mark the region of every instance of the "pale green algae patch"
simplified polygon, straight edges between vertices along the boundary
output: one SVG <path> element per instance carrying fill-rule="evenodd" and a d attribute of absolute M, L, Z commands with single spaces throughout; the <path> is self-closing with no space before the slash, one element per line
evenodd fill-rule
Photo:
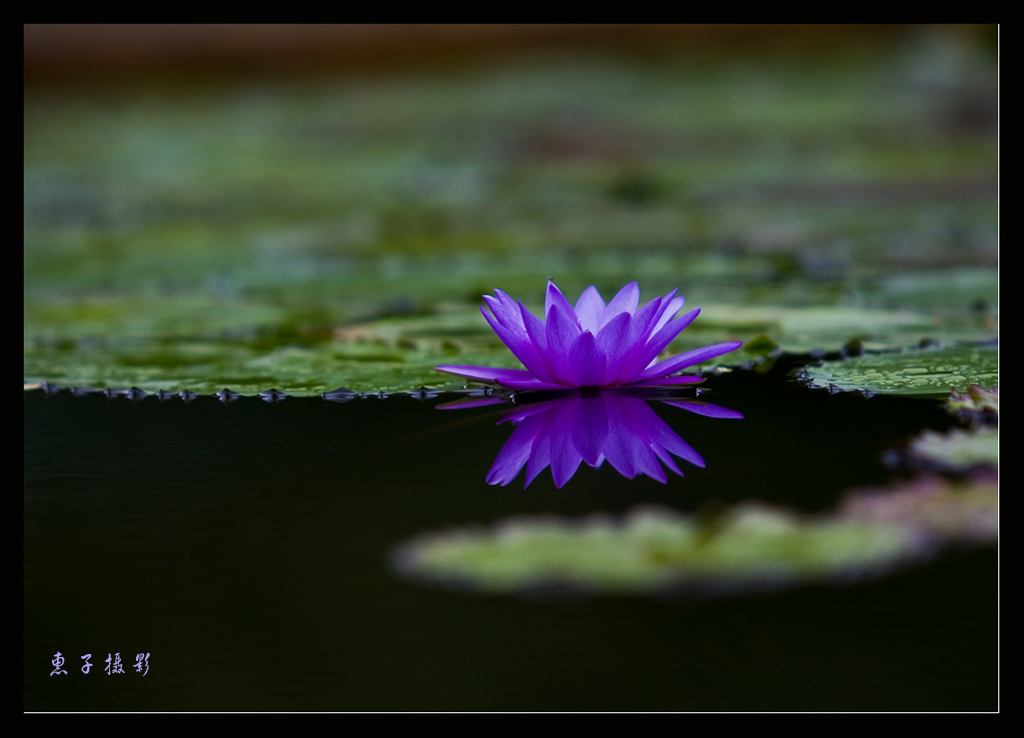
<path fill-rule="evenodd" d="M 811 518 L 750 503 L 735 507 L 719 520 L 703 520 L 662 508 L 639 508 L 621 519 L 598 515 L 581 520 L 527 517 L 508 520 L 488 529 L 464 529 L 423 536 L 406 546 L 396 557 L 398 569 L 404 574 L 432 582 L 496 592 L 521 592 L 533 589 L 563 588 L 601 593 L 650 593 L 678 589 L 699 592 L 731 592 L 788 586 L 829 579 L 846 579 L 889 569 L 895 563 L 921 554 L 920 542 L 916 533 L 898 525 L 829 518 Z"/>
<path fill-rule="evenodd" d="M 824 361 L 821 365 L 806 368 L 806 377 L 812 386 L 846 391 L 857 390 L 879 393 L 934 397 L 948 396 L 951 390 L 964 392 L 972 385 L 995 386 L 998 382 L 998 348 L 989 346 L 953 346 L 940 348 L 873 354 L 833 361 Z"/>

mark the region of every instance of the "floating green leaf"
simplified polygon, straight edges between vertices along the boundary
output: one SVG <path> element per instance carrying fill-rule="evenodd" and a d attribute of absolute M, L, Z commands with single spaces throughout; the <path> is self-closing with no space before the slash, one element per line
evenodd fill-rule
<path fill-rule="evenodd" d="M 836 350 L 856 338 L 869 349 L 914 346 L 925 336 L 944 341 L 982 341 L 997 335 L 997 63 L 983 50 L 967 45 L 950 85 L 921 84 L 905 62 L 914 49 L 821 52 L 797 64 L 770 54 L 760 59 L 754 84 L 747 68 L 681 58 L 662 64 L 590 56 L 368 80 L 331 78 L 258 85 L 202 85 L 179 89 L 27 90 L 24 107 L 24 378 L 66 384 L 190 388 L 287 386 L 302 393 L 341 384 L 367 390 L 446 381 L 430 369 L 437 363 L 476 363 L 477 329 L 480 295 L 499 287 L 528 301 L 539 299 L 548 276 L 572 294 L 593 283 L 607 295 L 636 279 L 647 296 L 678 289 L 705 312 L 674 350 L 762 336 L 782 351 Z M 356 326 L 396 343 L 360 345 L 337 330 Z M 734 364 L 766 354 L 764 341 L 727 358 Z M 421 318 L 401 327 L 388 321 Z"/>
<path fill-rule="evenodd" d="M 852 340 L 860 340 L 867 348 L 890 348 L 916 344 L 938 327 L 932 317 L 911 311 L 868 309 L 839 306 L 818 306 L 812 307 L 765 305 L 756 307 L 718 304 L 703 305 L 701 317 L 694 327 L 701 331 L 722 332 L 749 340 L 772 341 L 782 352 L 801 353 L 816 351 L 837 351 Z"/>
<path fill-rule="evenodd" d="M 992 386 L 998 383 L 998 348 L 985 346 L 956 346 L 943 348 L 872 354 L 841 360 L 824 362 L 821 366 L 807 368 L 807 374 L 812 386 L 845 390 L 865 390 L 870 392 L 935 397 L 948 396 L 951 390 L 965 391 L 973 384 Z"/>
<path fill-rule="evenodd" d="M 936 476 L 919 477 L 900 486 L 882 489 L 859 490 L 848 497 L 839 507 L 838 515 L 849 520 L 886 524 L 896 524 L 918 533 L 939 543 L 995 544 L 998 536 L 998 479 L 994 470 L 983 470 L 958 481 L 952 481 Z"/>
<path fill-rule="evenodd" d="M 620 520 L 601 515 L 578 521 L 553 518 L 522 518 L 505 521 L 489 529 L 468 529 L 423 536 L 404 547 L 395 558 L 401 573 L 434 582 L 498 592 L 521 592 L 533 589 L 560 588 L 603 593 L 652 593 L 666 590 L 732 592 L 867 575 L 883 571 L 920 553 L 918 538 L 899 525 L 828 518 L 809 518 L 749 503 L 729 511 L 721 520 L 703 521 L 662 508 L 640 508 Z"/>
<path fill-rule="evenodd" d="M 854 490 L 834 511 L 809 517 L 755 503 L 743 503 L 707 519 L 658 507 L 640 507 L 620 518 L 600 514 L 574 520 L 550 516 L 510 518 L 489 528 L 475 527 L 422 535 L 400 548 L 393 559 L 398 572 L 413 579 L 452 587 L 504 593 L 573 592 L 612 594 L 733 594 L 753 590 L 796 586 L 818 582 L 843 582 L 879 575 L 935 555 L 952 544 L 991 545 L 998 540 L 998 480 L 995 470 L 980 470 L 956 481 L 927 475 L 893 487 Z"/>
<path fill-rule="evenodd" d="M 985 465 L 998 466 L 998 429 L 987 427 L 974 430 L 955 429 L 945 434 L 927 431 L 912 441 L 910 448 L 915 455 L 934 464 L 956 470 L 962 470 L 977 465 Z"/>
<path fill-rule="evenodd" d="M 978 385 L 971 384 L 965 393 L 954 390 L 946 404 L 950 412 L 977 422 L 987 414 L 998 417 L 999 403 L 998 389 L 994 387 L 990 391 Z"/>
<path fill-rule="evenodd" d="M 100 340 L 83 339 L 58 344 L 29 342 L 25 349 L 25 382 L 47 381 L 60 386 L 127 388 L 133 385 L 144 390 L 191 391 L 205 395 L 227 387 L 246 396 L 274 387 L 290 394 L 313 395 L 342 386 L 361 392 L 405 390 L 421 386 L 443 389 L 461 388 L 465 381 L 433 370 L 436 365 L 450 361 L 453 351 L 476 362 L 516 366 L 516 360 L 500 343 L 491 349 L 483 342 L 460 341 L 456 347 L 451 339 L 405 341 L 399 338 L 387 338 L 361 330 L 341 332 L 337 337 L 291 335 L 281 336 L 247 336 L 200 339 L 115 338 Z"/>

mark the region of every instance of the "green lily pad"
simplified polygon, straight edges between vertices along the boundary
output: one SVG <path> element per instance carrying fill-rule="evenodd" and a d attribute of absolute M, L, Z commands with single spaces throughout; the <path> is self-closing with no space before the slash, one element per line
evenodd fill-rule
<path fill-rule="evenodd" d="M 506 365 L 507 353 L 480 335 L 479 296 L 498 287 L 535 307 L 550 276 L 570 295 L 594 283 L 607 295 L 636 279 L 647 298 L 677 288 L 705 312 L 671 349 L 764 337 L 782 351 L 836 350 L 857 338 L 869 349 L 914 346 L 925 336 L 944 341 L 983 341 L 997 335 L 998 209 L 997 64 L 983 49 L 963 48 L 964 64 L 945 85 L 920 84 L 906 65 L 914 50 L 896 46 L 889 50 L 816 52 L 799 63 L 769 55 L 759 60 L 755 83 L 746 67 L 682 59 L 656 65 L 614 57 L 573 58 L 367 80 L 318 78 L 275 84 L 196 85 L 185 88 L 26 90 L 24 158 L 24 379 L 65 384 L 191 388 L 287 386 L 305 392 L 341 384 L 369 391 L 403 385 L 451 386 L 431 368 L 440 362 Z M 387 340 L 362 346 L 339 331 L 359 325 Z M 724 358 L 730 364 L 765 356 L 763 342 Z M 390 319 L 421 318 L 423 324 L 396 326 Z"/>
<path fill-rule="evenodd" d="M 245 337 L 269 328 L 286 328 L 298 324 L 301 318 L 276 305 L 238 298 L 218 299 L 204 295 L 187 295 L 107 296 L 84 296 L 79 299 L 61 299 L 52 296 L 45 300 L 25 300 L 26 339 L 41 351 L 53 344 L 63 344 L 64 350 L 70 350 L 75 342 L 95 343 L 111 340 L 138 340 L 153 337 L 174 341 L 190 339 L 194 343 L 202 338 Z"/>
<path fill-rule="evenodd" d="M 989 320 L 998 304 L 998 271 L 991 268 L 981 267 L 967 267 L 953 270 L 908 270 L 879 279 L 873 286 L 872 298 L 888 304 L 903 304 L 932 314 L 957 315 L 966 322 L 973 319 Z"/>
<path fill-rule="evenodd" d="M 917 344 L 924 337 L 933 333 L 937 327 L 935 319 L 928 315 L 904 310 L 865 309 L 840 306 L 821 306 L 809 307 L 770 305 L 755 307 L 717 304 L 702 306 L 701 316 L 693 327 L 693 333 L 712 333 L 736 336 L 746 344 L 751 341 L 771 341 L 781 352 L 804 353 L 816 351 L 837 351 L 855 339 L 869 348 L 891 348 Z"/>
<path fill-rule="evenodd" d="M 820 388 L 835 388 L 841 390 L 864 390 L 869 392 L 934 397 L 947 397 L 951 390 L 965 392 L 973 384 L 992 386 L 998 383 L 998 349 L 985 346 L 957 346 L 941 348 L 866 355 L 842 360 L 824 362 L 821 366 L 808 368 L 806 372 L 811 385 Z"/>
<path fill-rule="evenodd" d="M 994 470 L 984 470 L 972 474 L 962 480 L 954 481 L 935 476 L 918 477 L 902 485 L 884 489 L 859 490 L 848 497 L 840 506 L 837 512 L 838 516 L 850 520 L 886 524 L 897 524 L 941 543 L 995 544 L 998 537 L 998 479 Z"/>
<path fill-rule="evenodd" d="M 393 560 L 398 573 L 422 582 L 494 593 L 569 592 L 608 594 L 662 594 L 724 595 L 826 582 L 841 583 L 877 576 L 934 556 L 952 545 L 994 545 L 998 538 L 998 478 L 994 469 L 977 469 L 955 480 L 929 475 L 917 477 L 900 485 L 851 491 L 834 511 L 810 517 L 756 503 L 743 503 L 708 519 L 658 507 L 640 507 L 620 518 L 600 514 L 577 520 L 551 516 L 509 518 L 490 527 L 473 527 L 420 535 L 397 550 Z"/>
<path fill-rule="evenodd" d="M 911 452 L 928 462 L 955 470 L 962 470 L 977 465 L 998 466 L 998 429 L 986 427 L 974 430 L 955 429 L 945 434 L 927 431 L 912 441 L 910 447 Z"/>
<path fill-rule="evenodd" d="M 987 390 L 981 386 L 971 384 L 965 392 L 953 391 L 946 405 L 950 412 L 977 422 L 987 414 L 998 417 L 999 404 L 998 387 Z"/>
<path fill-rule="evenodd" d="M 604 593 L 652 593 L 670 590 L 698 592 L 738 592 L 860 576 L 882 572 L 921 553 L 918 537 L 899 525 L 828 518 L 807 518 L 758 505 L 748 504 L 732 509 L 721 520 L 703 521 L 662 508 L 640 508 L 620 520 L 601 515 L 578 521 L 555 518 L 519 518 L 506 521 L 488 529 L 464 529 L 423 536 L 406 545 L 395 557 L 399 571 L 416 579 L 495 592 L 518 592 L 552 588 Z"/>
<path fill-rule="evenodd" d="M 434 366 L 451 361 L 451 353 L 444 344 L 407 346 L 397 342 L 380 342 L 333 339 L 314 341 L 253 338 L 195 340 L 113 339 L 100 342 L 78 341 L 65 351 L 59 347 L 27 345 L 25 352 L 26 382 L 30 384 L 46 381 L 61 386 L 128 388 L 134 386 L 147 391 L 191 391 L 201 394 L 211 394 L 225 387 L 246 396 L 274 387 L 289 394 L 314 395 L 343 386 L 358 392 L 397 391 L 423 386 L 439 389 L 454 389 L 464 385 L 464 380 L 435 371 Z M 517 366 L 517 360 L 505 351 L 463 350 L 458 355 L 483 364 Z"/>
<path fill-rule="evenodd" d="M 247 395 L 275 386 L 290 393 L 315 394 L 342 385 L 357 391 L 389 391 L 422 386 L 453 389 L 462 383 L 432 369 L 439 364 L 465 364 L 519 368 L 518 361 L 499 340 L 475 307 L 443 304 L 422 315 L 389 317 L 328 329 L 328 317 L 234 300 L 224 304 L 189 297 L 166 300 L 90 300 L 77 305 L 55 304 L 32 310 L 36 334 L 26 338 L 24 357 L 26 382 L 47 381 L 60 385 L 138 387 L 149 390 L 213 392 L 225 386 Z M 697 368 L 705 370 L 742 363 L 775 351 L 803 352 L 815 349 L 837 350 L 853 338 L 884 346 L 918 341 L 931 319 L 913 313 L 831 308 L 749 308 L 713 303 L 671 345 L 664 356 L 730 340 L 745 341 L 740 349 Z M 951 356 L 927 353 L 928 361 L 943 357 L 934 373 L 920 370 L 934 364 L 899 360 L 892 355 L 866 356 L 808 370 L 812 377 L 840 387 L 932 394 L 996 376 L 958 367 L 957 362 L 988 354 L 964 352 Z M 898 380 L 901 367 L 908 373 L 904 382 Z"/>

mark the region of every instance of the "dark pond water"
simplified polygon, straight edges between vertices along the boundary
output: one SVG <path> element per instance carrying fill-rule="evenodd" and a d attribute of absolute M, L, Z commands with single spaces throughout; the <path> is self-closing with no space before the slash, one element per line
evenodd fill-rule
<path fill-rule="evenodd" d="M 948 426 L 947 415 L 932 401 L 816 393 L 768 376 L 739 373 L 711 380 L 714 402 L 744 413 L 744 421 L 709 419 L 666 406 L 656 410 L 707 462 L 662 485 L 645 477 L 627 481 L 608 466 L 582 469 L 560 490 L 547 470 L 524 491 L 521 476 L 507 487 L 488 486 L 484 476 L 513 429 L 494 423 L 506 408 L 486 407 L 442 413 L 434 408 L 450 396 L 420 402 L 405 395 L 340 403 L 293 398 L 274 406 L 250 397 L 226 406 L 211 397 L 190 403 L 25 393 L 24 600 L 24 708 L 28 710 L 496 710 L 992 710 L 997 708 L 997 571 L 994 551 L 960 553 L 868 583 L 707 600 L 602 597 L 554 600 L 482 595 L 423 586 L 393 575 L 388 560 L 395 547 L 422 532 L 532 512 L 580 515 L 599 510 L 618 513 L 648 502 L 692 511 L 710 503 L 756 499 L 810 511 L 828 509 L 851 487 L 885 483 L 895 476 L 882 462 L 883 451 L 922 429 Z M 105 674 L 107 655 L 120 653 L 125 674 Z M 64 655 L 66 675 L 50 676 L 57 651 Z M 145 677 L 134 669 L 138 653 L 150 654 Z M 92 654 L 90 674 L 80 672 L 84 654 Z"/>

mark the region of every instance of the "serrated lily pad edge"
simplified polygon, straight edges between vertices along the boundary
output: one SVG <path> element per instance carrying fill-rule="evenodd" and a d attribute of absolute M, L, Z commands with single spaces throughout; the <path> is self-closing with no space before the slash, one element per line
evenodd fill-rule
<path fill-rule="evenodd" d="M 815 367 L 809 365 L 794 371 L 794 377 L 811 389 L 827 391 L 831 393 L 844 392 L 855 392 L 869 397 L 879 394 L 885 394 L 915 397 L 943 398 L 949 395 L 969 392 L 971 387 L 979 386 L 976 382 L 972 382 L 962 377 L 955 377 L 961 381 L 952 383 L 941 389 L 923 389 L 905 388 L 888 390 L 866 383 L 835 381 L 823 383 L 815 375 Z M 998 353 L 998 342 L 984 342 L 975 344 L 963 344 L 948 346 L 938 346 L 932 345 L 913 348 L 895 349 L 890 351 L 870 352 L 862 355 L 882 357 L 900 357 L 913 356 L 915 351 L 925 355 L 929 352 L 947 349 L 970 349 L 993 350 Z M 850 356 L 840 355 L 833 357 L 823 357 L 818 360 L 818 367 L 822 366 L 827 362 L 857 361 L 861 356 Z M 985 385 L 989 387 L 997 387 L 998 378 Z"/>

